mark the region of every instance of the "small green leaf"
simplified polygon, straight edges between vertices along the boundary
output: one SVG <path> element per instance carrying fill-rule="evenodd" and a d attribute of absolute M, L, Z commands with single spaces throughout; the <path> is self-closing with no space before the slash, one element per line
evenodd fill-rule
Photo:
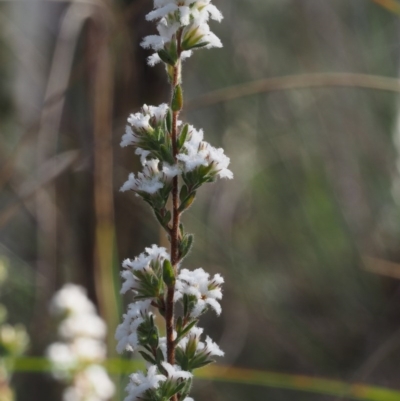
<path fill-rule="evenodd" d="M 188 324 L 181 330 L 177 330 L 178 335 L 177 336 L 175 343 L 178 344 L 181 339 L 186 335 L 187 335 L 192 328 L 197 324 L 198 320 L 196 319 Z"/>
<path fill-rule="evenodd" d="M 188 294 L 184 294 L 183 298 L 183 302 L 184 316 L 187 316 L 189 312 L 189 299 L 187 295 Z"/>
<path fill-rule="evenodd" d="M 156 327 L 155 326 L 149 337 L 149 341 L 148 341 L 151 347 L 156 348 L 158 347 L 159 342 L 159 338 L 158 331 Z"/>
<path fill-rule="evenodd" d="M 163 219 L 164 225 L 167 226 L 170 221 L 172 216 L 170 211 L 168 210 L 165 215 Z"/>
<path fill-rule="evenodd" d="M 165 283 L 167 286 L 171 286 L 174 285 L 176 280 L 175 275 L 174 269 L 170 261 L 166 259 L 165 258 L 163 265 L 163 279 Z"/>
<path fill-rule="evenodd" d="M 179 316 L 176 323 L 176 329 L 177 333 L 181 333 L 180 332 L 182 328 L 182 318 L 183 317 Z"/>
<path fill-rule="evenodd" d="M 170 164 L 174 164 L 174 159 L 171 152 L 165 145 L 161 145 L 160 147 L 161 157 L 162 155 L 162 160 L 167 162 Z"/>
<path fill-rule="evenodd" d="M 201 48 L 206 46 L 210 43 L 208 42 L 201 42 L 196 44 L 190 47 L 192 48 L 190 49 Z"/>
<path fill-rule="evenodd" d="M 169 82 L 172 84 L 174 81 L 174 76 L 175 70 L 173 65 L 166 64 L 166 70 Z"/>
<path fill-rule="evenodd" d="M 180 383 L 175 387 L 174 392 L 174 394 L 176 394 L 180 392 L 185 386 L 186 385 L 185 381 L 184 381 Z"/>
<path fill-rule="evenodd" d="M 159 364 L 164 361 L 164 356 L 162 351 L 159 347 L 156 352 L 156 363 Z"/>
<path fill-rule="evenodd" d="M 188 194 L 188 189 L 186 185 L 183 185 L 181 188 L 179 198 L 180 196 L 180 201 L 182 202 L 187 198 Z"/>
<path fill-rule="evenodd" d="M 139 352 L 141 355 L 145 360 L 146 361 L 152 364 L 155 364 L 156 361 L 155 361 L 154 357 L 150 355 L 143 351 L 139 351 Z"/>
<path fill-rule="evenodd" d="M 175 66 L 177 59 L 174 58 L 170 53 L 163 49 L 157 52 L 160 58 L 163 62 L 172 66 Z"/>
<path fill-rule="evenodd" d="M 193 192 L 187 196 L 183 202 L 182 201 L 179 207 L 179 212 L 182 212 L 190 207 L 194 201 L 196 196 L 196 192 Z"/>
<path fill-rule="evenodd" d="M 210 43 L 208 42 L 200 42 L 196 43 L 196 39 L 197 40 L 199 39 L 197 38 L 188 37 L 182 44 L 182 49 L 184 50 L 188 50 L 201 48 L 206 46 Z"/>
<path fill-rule="evenodd" d="M 181 85 L 177 84 L 179 85 L 175 86 L 172 100 L 171 107 L 174 112 L 180 111 L 182 109 L 183 105 L 183 94 Z"/>
<path fill-rule="evenodd" d="M 190 251 L 193 244 L 194 238 L 193 234 L 185 234 L 179 245 L 179 253 L 180 259 L 182 259 L 187 256 L 187 255 Z"/>
<path fill-rule="evenodd" d="M 168 132 L 172 133 L 172 114 L 171 109 L 168 109 L 168 111 L 166 117 L 166 125 Z"/>
<path fill-rule="evenodd" d="M 207 360 L 203 361 L 198 361 L 198 362 L 191 364 L 190 362 L 190 371 L 203 367 L 207 365 L 216 362 L 213 360 Z"/>
<path fill-rule="evenodd" d="M 190 125 L 186 124 L 185 125 L 182 129 L 178 139 L 178 146 L 179 150 L 182 149 L 183 146 L 186 140 L 189 130 L 189 126 Z"/>
<path fill-rule="evenodd" d="M 172 59 L 175 60 L 175 65 L 179 57 L 178 55 L 177 42 L 174 36 L 174 40 L 171 40 L 170 43 L 168 51 L 169 54 Z"/>

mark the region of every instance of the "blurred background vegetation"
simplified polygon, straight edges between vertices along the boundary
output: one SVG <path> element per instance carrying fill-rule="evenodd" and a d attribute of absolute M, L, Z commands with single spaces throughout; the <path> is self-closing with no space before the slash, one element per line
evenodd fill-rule
<path fill-rule="evenodd" d="M 185 117 L 198 128 L 203 127 L 211 144 L 224 147 L 231 159 L 235 180 L 207 186 L 186 216 L 187 228 L 196 234 L 195 248 L 185 264 L 191 269 L 202 266 L 212 273 L 221 272 L 226 280 L 222 319 L 203 318 L 208 331 L 227 353 L 222 365 L 288 374 L 314 376 L 400 389 L 400 79 L 400 0 L 214 0 L 225 16 L 223 24 L 211 26 L 224 43 L 223 50 L 200 51 L 184 65 Z M 7 307 L 10 324 L 23 323 L 31 337 L 28 355 L 39 358 L 56 334 L 47 310 L 48 299 L 67 281 L 85 285 L 109 326 L 109 356 L 115 357 L 113 334 L 124 308 L 119 293 L 119 262 L 142 252 L 145 246 L 166 241 L 146 205 L 133 196 L 117 192 L 129 173 L 140 168 L 133 150 L 118 147 L 127 116 L 145 103 L 158 104 L 170 98 L 163 67 L 150 68 L 144 63 L 148 52 L 138 47 L 142 37 L 155 30 L 143 17 L 153 7 L 150 0 L 0 1 L 0 259 L 8 268 L 8 277 L 0 292 L 0 302 Z M 340 401 L 351 398 L 324 394 L 324 387 L 316 395 L 301 391 L 303 382 L 293 379 L 299 390 L 288 390 L 270 378 L 269 386 L 243 384 L 227 371 L 222 381 L 198 380 L 193 397 L 197 400 Z M 59 400 L 60 390 L 47 372 L 15 372 L 12 383 L 19 400 Z M 383 394 L 365 400 L 400 400 L 400 396 Z M 123 386 L 125 379 L 113 376 Z"/>

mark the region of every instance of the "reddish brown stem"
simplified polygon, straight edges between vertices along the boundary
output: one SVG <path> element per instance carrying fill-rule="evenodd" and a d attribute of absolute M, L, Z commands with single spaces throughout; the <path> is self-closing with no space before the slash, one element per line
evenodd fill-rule
<path fill-rule="evenodd" d="M 180 223 L 179 200 L 179 186 L 178 177 L 173 177 L 172 198 L 172 219 L 171 242 L 171 264 L 173 265 L 176 277 L 178 262 L 179 264 L 179 241 L 180 237 L 179 228 Z M 175 284 L 168 286 L 166 305 L 166 326 L 167 348 L 167 360 L 171 365 L 175 365 L 175 354 L 174 331 L 175 326 L 174 315 L 174 300 Z M 173 111 L 172 122 L 172 130 L 171 135 L 173 156 L 175 161 L 177 160 L 178 150 L 177 140 L 178 132 L 178 123 L 179 111 Z M 176 87 L 180 82 L 180 60 L 174 68 L 172 87 L 172 97 Z M 180 36 L 178 33 L 178 54 L 180 54 Z M 177 395 L 174 395 L 171 399 L 171 401 L 177 401 Z"/>

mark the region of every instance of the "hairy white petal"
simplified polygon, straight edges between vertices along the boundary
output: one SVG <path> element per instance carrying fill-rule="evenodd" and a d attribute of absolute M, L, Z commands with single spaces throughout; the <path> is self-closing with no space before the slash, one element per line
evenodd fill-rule
<path fill-rule="evenodd" d="M 162 18 L 175 11 L 178 10 L 178 6 L 176 4 L 170 3 L 160 8 L 158 8 L 151 12 L 146 15 L 146 19 L 149 21 Z"/>
<path fill-rule="evenodd" d="M 149 66 L 154 66 L 162 61 L 158 54 L 159 53 L 155 53 L 148 57 L 147 62 Z"/>

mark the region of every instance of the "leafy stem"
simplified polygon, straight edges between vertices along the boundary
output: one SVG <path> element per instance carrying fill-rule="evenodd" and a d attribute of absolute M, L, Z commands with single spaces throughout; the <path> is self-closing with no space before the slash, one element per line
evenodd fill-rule
<path fill-rule="evenodd" d="M 181 45 L 182 29 L 177 32 L 177 49 L 178 59 L 176 63 L 173 67 L 172 94 L 171 100 L 172 118 L 172 128 L 171 132 L 172 152 L 174 161 L 177 162 L 177 156 L 179 152 L 177 139 L 178 135 L 178 119 L 180 111 L 183 106 L 182 91 L 180 86 L 181 80 L 181 62 L 180 58 L 181 52 Z M 171 263 L 176 277 L 177 272 L 177 268 L 179 261 L 180 224 L 179 195 L 179 187 L 178 176 L 174 176 L 172 184 L 172 229 L 170 234 L 171 250 Z M 168 284 L 166 304 L 166 316 L 167 360 L 171 365 L 175 365 L 174 318 L 174 304 L 175 282 Z M 177 396 L 175 394 L 170 400 L 177 401 Z"/>

